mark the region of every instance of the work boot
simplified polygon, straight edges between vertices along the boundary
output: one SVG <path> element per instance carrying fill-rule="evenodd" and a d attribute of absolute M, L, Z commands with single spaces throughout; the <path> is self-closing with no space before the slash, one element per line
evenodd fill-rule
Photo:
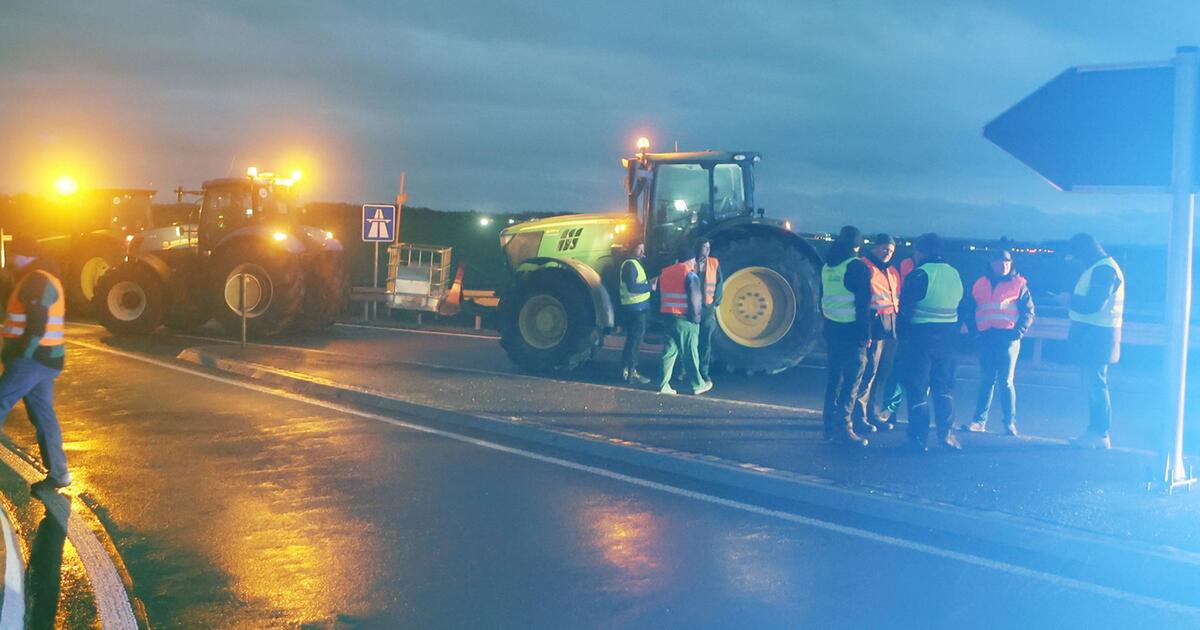
<path fill-rule="evenodd" d="M 1111 442 L 1109 436 L 1088 431 L 1071 441 L 1072 445 L 1079 448 L 1107 450 L 1111 448 Z"/>
<path fill-rule="evenodd" d="M 865 447 L 870 443 L 867 439 L 860 436 L 851 428 L 848 428 L 843 431 L 835 431 L 827 439 L 836 444 L 848 446 Z"/>
<path fill-rule="evenodd" d="M 48 475 L 47 477 L 39 481 L 32 483 L 30 487 L 30 491 L 31 495 L 35 495 L 42 490 L 53 492 L 60 489 L 65 488 L 71 485 L 72 481 L 69 475 L 64 479 L 57 479 Z"/>
<path fill-rule="evenodd" d="M 643 376 L 634 369 L 627 374 L 626 381 L 630 384 L 640 386 L 646 385 L 650 383 L 650 379 Z"/>
<path fill-rule="evenodd" d="M 854 432 L 860 434 L 867 434 L 877 432 L 877 427 L 870 423 L 865 421 L 855 420 L 852 424 Z"/>
<path fill-rule="evenodd" d="M 630 382 L 630 369 L 627 367 L 622 367 L 621 380 L 624 382 Z"/>
<path fill-rule="evenodd" d="M 1015 422 L 1007 422 L 1004 427 L 1004 433 L 1009 436 L 1014 437 L 1018 437 L 1019 433 L 1015 424 Z"/>
<path fill-rule="evenodd" d="M 969 423 L 960 424 L 960 429 L 971 432 L 980 433 L 986 432 L 986 421 L 976 421 Z"/>
<path fill-rule="evenodd" d="M 666 384 L 661 387 L 658 391 L 659 394 L 671 395 L 675 395 L 677 394 L 676 390 L 672 388 L 670 384 Z"/>
<path fill-rule="evenodd" d="M 701 395 L 709 391 L 714 387 L 711 381 L 707 381 L 693 391 L 693 395 Z"/>
<path fill-rule="evenodd" d="M 939 445 L 944 449 L 952 451 L 962 451 L 962 446 L 953 433 L 947 433 L 946 435 L 939 438 Z"/>

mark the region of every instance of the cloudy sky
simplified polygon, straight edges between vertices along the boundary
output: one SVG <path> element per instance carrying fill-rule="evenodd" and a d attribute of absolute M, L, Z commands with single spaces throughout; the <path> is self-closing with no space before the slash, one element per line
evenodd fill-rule
<path fill-rule="evenodd" d="M 411 205 L 500 212 L 611 210 L 623 205 L 619 160 L 639 134 L 652 136 L 658 148 L 759 150 L 765 155 L 759 204 L 806 230 L 831 230 L 844 223 L 908 234 L 934 229 L 957 235 L 1053 239 L 1087 227 L 1106 240 L 1153 242 L 1165 240 L 1167 200 L 1159 197 L 1062 194 L 981 137 L 982 125 L 1070 65 L 1167 59 L 1178 45 L 1200 43 L 1200 2 L 933 0 L 884 1 L 606 2 L 170 2 L 164 1 L 4 2 L 0 31 L 0 192 L 43 191 L 58 172 L 75 171 L 85 186 L 151 186 L 163 190 L 257 167 L 306 170 L 305 198 L 358 202 L 390 199 L 406 170 Z"/>

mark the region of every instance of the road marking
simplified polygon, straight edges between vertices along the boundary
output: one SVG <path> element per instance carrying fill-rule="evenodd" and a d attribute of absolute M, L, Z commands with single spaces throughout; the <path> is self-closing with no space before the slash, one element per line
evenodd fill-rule
<path fill-rule="evenodd" d="M 1039 581 L 1104 597 L 1117 599 L 1142 606 L 1200 617 L 1200 608 L 1124 591 L 1118 589 L 970 554 L 815 518 L 763 507 L 675 486 L 497 443 L 449 431 L 407 422 L 387 416 L 316 398 L 213 374 L 153 358 L 141 356 L 68 338 L 68 343 L 232 386 L 379 422 L 425 434 L 434 435 L 463 443 L 678 496 L 836 533 Z"/>
<path fill-rule="evenodd" d="M 498 341 L 499 337 L 495 336 L 443 331 L 423 330 L 377 326 L 360 324 L 340 323 L 334 323 L 335 326 L 340 327 L 374 330 L 396 333 L 436 335 L 445 336 L 460 337 Z"/>
<path fill-rule="evenodd" d="M 5 557 L 3 602 L 0 606 L 0 630 L 21 630 L 24 626 L 25 605 L 24 584 L 24 571 L 20 548 L 16 540 L 15 534 L 6 509 L 0 506 L 0 525 L 4 539 Z"/>

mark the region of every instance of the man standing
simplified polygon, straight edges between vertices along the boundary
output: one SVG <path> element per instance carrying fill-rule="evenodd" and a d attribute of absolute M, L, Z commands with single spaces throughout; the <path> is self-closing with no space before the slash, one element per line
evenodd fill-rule
<path fill-rule="evenodd" d="M 699 322 L 702 314 L 703 298 L 703 286 L 695 271 L 695 249 L 688 247 L 681 251 L 677 263 L 664 269 L 659 277 L 660 309 L 665 318 L 666 336 L 663 347 L 661 376 L 658 385 L 658 393 L 669 394 L 677 393 L 670 385 L 671 378 L 677 358 L 682 357 L 687 378 L 694 394 L 699 395 L 711 389 L 712 385 L 700 379 L 698 348 Z"/>
<path fill-rule="evenodd" d="M 895 321 L 898 311 L 899 289 L 899 275 L 897 270 L 888 264 L 894 254 L 895 240 L 888 234 L 879 234 L 872 239 L 872 245 L 862 259 L 870 271 L 871 301 L 871 316 L 870 339 L 867 351 L 867 360 L 853 412 L 853 420 L 856 431 L 860 426 L 873 425 L 881 429 L 889 429 L 893 426 L 879 417 L 881 399 L 891 374 L 896 347 Z"/>
<path fill-rule="evenodd" d="M 34 492 L 43 487 L 56 489 L 68 486 L 71 482 L 64 450 L 61 430 L 53 406 L 54 383 L 64 366 L 65 294 L 52 262 L 40 250 L 36 242 L 27 237 L 17 237 L 6 248 L 7 263 L 16 271 L 16 283 L 7 303 L 3 335 L 3 349 L 0 354 L 4 369 L 0 379 L 0 418 L 5 418 L 17 402 L 23 399 L 29 419 L 35 428 L 43 465 L 49 472 L 45 479 L 32 485 Z"/>
<path fill-rule="evenodd" d="M 897 427 L 897 414 L 903 401 L 903 390 L 900 380 L 900 370 L 892 369 L 886 378 L 882 377 L 884 384 L 878 395 L 878 406 L 874 422 L 878 426 L 886 426 L 889 430 Z M 897 297 L 901 292 L 904 281 L 915 267 L 915 262 L 911 256 L 904 259 L 899 263 L 896 290 Z M 899 364 L 897 359 L 899 343 L 892 343 L 894 351 L 890 364 L 894 368 Z"/>
<path fill-rule="evenodd" d="M 712 357 L 712 338 L 717 325 L 716 310 L 722 301 L 723 293 L 723 276 L 718 259 L 711 256 L 711 243 L 706 239 L 699 243 L 696 255 L 696 274 L 703 281 L 704 291 L 704 299 L 703 310 L 699 326 L 699 361 L 700 377 L 711 387 L 712 383 L 710 368 Z"/>
<path fill-rule="evenodd" d="M 1025 278 L 1014 272 L 1011 251 L 999 248 L 992 255 L 988 272 L 976 281 L 969 297 L 965 299 L 961 312 L 965 319 L 968 330 L 977 335 L 980 370 L 980 387 L 974 420 L 961 428 L 973 432 L 984 432 L 995 390 L 998 386 L 1006 434 L 1016 437 L 1018 433 L 1015 422 L 1016 398 L 1014 376 L 1022 338 L 1027 333 L 1035 318 L 1034 304 Z"/>
<path fill-rule="evenodd" d="M 823 328 L 826 346 L 828 377 L 823 412 L 825 440 L 860 446 L 868 446 L 868 440 L 858 434 L 852 420 L 853 408 L 866 365 L 871 323 L 871 294 L 870 273 L 866 264 L 857 256 L 862 240 L 860 231 L 852 226 L 845 226 L 828 253 L 822 271 L 822 293 L 821 306 L 824 317 Z M 864 430 L 875 430 L 871 424 L 863 425 Z"/>
<path fill-rule="evenodd" d="M 939 235 L 928 233 L 917 239 L 914 257 L 916 267 L 904 281 L 901 292 L 899 327 L 902 380 L 908 404 L 908 435 L 911 445 L 919 451 L 926 451 L 932 404 L 939 444 L 948 450 L 961 450 L 961 445 L 953 434 L 954 350 L 959 325 L 957 312 L 963 295 L 963 286 L 958 272 L 941 257 L 942 243 Z"/>
<path fill-rule="evenodd" d="M 1111 404 L 1107 379 L 1109 366 L 1119 361 L 1125 287 L 1122 270 L 1092 235 L 1081 233 L 1073 237 L 1067 247 L 1067 258 L 1081 263 L 1085 268 L 1070 295 L 1061 294 L 1060 300 L 1069 306 L 1070 325 L 1067 344 L 1073 349 L 1081 374 L 1088 401 L 1090 421 L 1086 431 L 1072 442 L 1078 447 L 1106 449 L 1110 448 Z"/>
<path fill-rule="evenodd" d="M 623 262 L 620 269 L 620 298 L 622 310 L 622 319 L 625 330 L 625 341 L 622 360 L 622 379 L 629 384 L 638 385 L 647 385 L 651 381 L 637 372 L 638 356 L 646 328 L 652 288 L 648 281 L 644 265 L 645 248 L 643 243 L 637 243 L 632 256 Z"/>

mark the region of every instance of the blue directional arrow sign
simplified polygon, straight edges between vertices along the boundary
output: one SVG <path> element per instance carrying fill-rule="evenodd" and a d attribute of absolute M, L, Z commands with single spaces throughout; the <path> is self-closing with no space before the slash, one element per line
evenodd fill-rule
<path fill-rule="evenodd" d="M 365 204 L 361 207 L 363 211 L 362 232 L 362 241 L 367 242 L 393 242 L 396 236 L 397 214 L 397 209 L 396 205 L 376 204 Z"/>
<path fill-rule="evenodd" d="M 1060 190 L 1108 188 L 1166 189 L 1171 186 L 1175 76 L 1174 66 L 1169 62 L 1158 63 L 1070 68 L 1034 92 L 985 126 L 984 136 L 1034 170 Z"/>

